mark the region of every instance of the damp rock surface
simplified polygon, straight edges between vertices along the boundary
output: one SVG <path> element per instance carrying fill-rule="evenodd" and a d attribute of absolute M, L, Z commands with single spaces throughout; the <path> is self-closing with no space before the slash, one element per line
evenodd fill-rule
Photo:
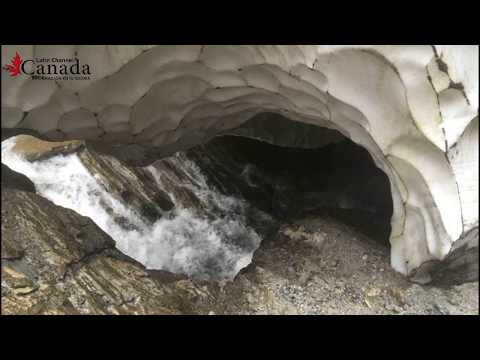
<path fill-rule="evenodd" d="M 253 253 L 260 244 L 262 237 L 274 229 L 276 224 L 272 217 L 252 206 L 240 197 L 221 195 L 213 185 L 208 184 L 199 168 L 182 153 L 161 160 L 149 167 L 131 167 L 110 156 L 100 154 L 86 146 L 81 146 L 74 151 L 65 147 L 65 153 L 57 152 L 59 147 L 33 138 L 31 146 L 23 136 L 20 147 L 15 137 L 2 142 L 2 160 L 8 165 L 31 178 L 38 194 L 52 200 L 55 204 L 69 208 L 91 219 L 115 240 L 118 249 L 144 264 L 149 269 L 164 270 L 204 280 L 232 279 L 241 269 L 249 264 Z M 35 148 L 43 154 L 42 158 L 30 160 L 33 151 L 25 150 Z"/>
<path fill-rule="evenodd" d="M 298 213 L 296 218 L 277 220 L 258 209 L 226 195 L 233 190 L 224 186 L 224 195 L 215 188 L 229 183 L 219 177 L 215 182 L 215 167 L 208 176 L 202 176 L 199 166 L 183 153 L 158 161 L 148 168 L 133 168 L 81 146 L 72 153 L 67 147 L 64 153 L 49 154 L 48 149 L 42 149 L 43 158 L 27 161 L 29 166 L 51 165 L 57 180 L 60 176 L 60 168 L 68 163 L 81 172 L 63 179 L 79 179 L 81 184 L 88 183 L 90 174 L 101 183 L 91 182 L 83 199 L 91 200 L 100 194 L 128 206 L 133 197 L 122 197 L 122 189 L 130 189 L 138 198 L 131 201 L 132 208 L 155 202 L 155 191 L 165 191 L 175 206 L 149 227 L 143 220 L 137 221 L 138 229 L 111 227 L 122 219 L 113 218 L 113 223 L 101 222 L 101 207 L 88 207 L 90 219 L 40 196 L 29 186 L 19 190 L 2 185 L 2 313 L 11 314 L 478 314 L 478 281 L 474 276 L 467 278 L 458 275 L 465 255 L 471 257 L 478 249 L 478 228 L 458 246 L 435 273 L 437 278 L 474 281 L 460 285 L 442 282 L 442 288 L 412 283 L 391 268 L 389 261 L 389 248 L 347 225 L 324 214 L 310 214 Z M 40 177 L 39 193 L 53 197 L 46 189 L 62 190 L 66 182 L 49 183 Z M 134 219 L 132 213 L 116 206 L 128 219 Z M 188 155 L 205 155 L 203 151 L 192 149 Z M 241 171 L 243 167 L 231 161 L 232 168 Z M 67 193 L 74 194 L 81 188 L 67 188 Z M 164 243 L 150 244 L 150 239 L 161 239 Z M 476 269 L 468 267 L 468 275 Z M 215 156 L 208 161 L 223 159 Z M 101 227 L 113 232 L 107 234 Z M 264 175 L 259 178 L 268 181 Z"/>
<path fill-rule="evenodd" d="M 2 190 L 2 314 L 119 314 L 123 313 L 142 314 L 154 313 L 161 314 L 177 314 L 183 312 L 182 305 L 181 292 L 172 293 L 171 285 L 162 285 L 150 279 L 143 266 L 115 249 L 115 242 L 88 218 L 79 215 L 71 210 L 60 207 L 35 194 L 14 190 Z"/>
<path fill-rule="evenodd" d="M 58 206 L 35 194 L 11 189 L 2 189 L 2 314 L 431 314 L 478 314 L 478 282 L 443 288 L 430 287 L 411 283 L 388 267 L 388 250 L 349 227 L 335 220 L 324 217 L 309 217 L 281 227 L 278 233 L 262 243 L 251 264 L 237 275 L 234 281 L 214 282 L 198 281 L 163 271 L 148 271 L 139 263 L 115 250 L 115 242 L 89 219 L 70 210 Z"/>

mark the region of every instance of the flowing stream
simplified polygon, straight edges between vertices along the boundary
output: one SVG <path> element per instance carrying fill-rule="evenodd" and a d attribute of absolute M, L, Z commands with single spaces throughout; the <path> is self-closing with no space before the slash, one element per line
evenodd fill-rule
<path fill-rule="evenodd" d="M 181 182 L 176 178 L 177 185 L 189 190 L 199 199 L 201 211 L 188 208 L 170 192 L 169 195 L 175 206 L 171 212 L 152 224 L 148 223 L 128 207 L 128 203 L 120 201 L 109 194 L 83 164 L 76 153 L 55 156 L 45 160 L 29 162 L 11 150 L 15 144 L 15 137 L 2 141 L 2 162 L 13 170 L 27 176 L 35 185 L 37 193 L 60 206 L 71 209 L 82 215 L 90 218 L 116 241 L 116 245 L 119 250 L 145 265 L 149 269 L 159 269 L 188 275 L 201 280 L 232 280 L 240 270 L 250 263 L 254 252 L 260 244 L 261 238 L 253 228 L 247 225 L 251 206 L 243 199 L 223 195 L 208 185 L 204 176 L 197 166 L 182 153 L 177 153 L 168 159 L 175 167 L 175 172 L 181 171 L 186 175 Z M 106 209 L 105 204 L 134 225 L 130 230 L 122 227 Z M 151 172 L 159 187 L 163 188 L 162 178 L 174 175 L 159 171 L 154 164 L 146 168 Z"/>

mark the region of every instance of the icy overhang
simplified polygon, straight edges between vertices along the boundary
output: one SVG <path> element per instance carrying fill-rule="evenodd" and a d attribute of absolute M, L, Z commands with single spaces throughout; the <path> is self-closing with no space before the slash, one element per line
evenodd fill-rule
<path fill-rule="evenodd" d="M 18 132 L 32 132 L 47 140 L 85 139 L 102 143 L 106 146 L 135 144 L 145 148 L 178 148 L 200 143 L 219 133 L 235 128 L 259 114 L 276 112 L 289 119 L 337 130 L 369 151 L 378 166 L 390 177 L 394 208 L 392 223 L 392 266 L 406 275 L 430 258 L 442 259 L 466 228 L 478 227 L 478 46 L 387 45 L 377 46 L 273 46 L 71 46 L 3 46 L 2 65 L 8 64 L 17 52 L 25 59 L 78 57 L 82 63 L 89 64 L 92 74 L 89 80 L 33 80 L 23 74 L 11 78 L 6 71 L 2 75 L 2 130 L 15 128 Z"/>

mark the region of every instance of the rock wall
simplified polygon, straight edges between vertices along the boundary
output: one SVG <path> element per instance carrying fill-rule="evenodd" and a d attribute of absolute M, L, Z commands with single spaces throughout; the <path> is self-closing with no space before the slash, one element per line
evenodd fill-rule
<path fill-rule="evenodd" d="M 216 134 L 236 128 L 258 114 L 275 113 L 292 120 L 336 130 L 368 150 L 378 166 L 389 176 L 394 207 L 391 223 L 392 267 L 406 275 L 429 259 L 443 259 L 466 228 L 478 227 L 478 46 L 385 45 L 339 46 L 322 45 L 272 46 L 4 46 L 2 54 L 2 64 L 8 63 L 17 51 L 25 59 L 40 57 L 78 57 L 81 62 L 90 64 L 93 74 L 90 80 L 76 81 L 33 80 L 22 74 L 16 77 L 2 76 L 2 139 L 5 132 L 32 132 L 48 140 L 85 139 L 134 162 L 151 161 L 165 149 L 171 152 L 203 142 Z"/>
<path fill-rule="evenodd" d="M 177 289 L 174 283 L 160 283 L 150 278 L 144 267 L 115 248 L 115 242 L 88 218 L 79 215 L 71 210 L 60 207 L 33 193 L 9 189 L 2 189 L 2 293 L 1 314 L 123 314 L 127 313 L 142 314 L 178 314 L 184 312 L 193 312 L 192 307 L 185 308 L 181 288 Z"/>

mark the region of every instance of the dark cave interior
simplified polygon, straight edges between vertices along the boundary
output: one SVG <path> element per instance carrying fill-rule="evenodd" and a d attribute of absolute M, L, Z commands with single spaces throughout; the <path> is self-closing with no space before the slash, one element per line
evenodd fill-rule
<path fill-rule="evenodd" d="M 388 246 L 391 228 L 390 224 L 393 208 L 388 177 L 375 165 L 368 151 L 337 133 L 343 138 L 318 148 L 300 148 L 272 145 L 264 141 L 238 136 L 219 136 L 207 143 L 187 151 L 187 156 L 196 162 L 207 176 L 208 180 L 223 193 L 229 195 L 239 194 L 260 209 L 269 213 L 282 222 L 287 222 L 309 214 L 325 215 L 333 217 L 356 228 L 369 237 Z M 324 129 L 331 134 L 332 130 Z"/>

